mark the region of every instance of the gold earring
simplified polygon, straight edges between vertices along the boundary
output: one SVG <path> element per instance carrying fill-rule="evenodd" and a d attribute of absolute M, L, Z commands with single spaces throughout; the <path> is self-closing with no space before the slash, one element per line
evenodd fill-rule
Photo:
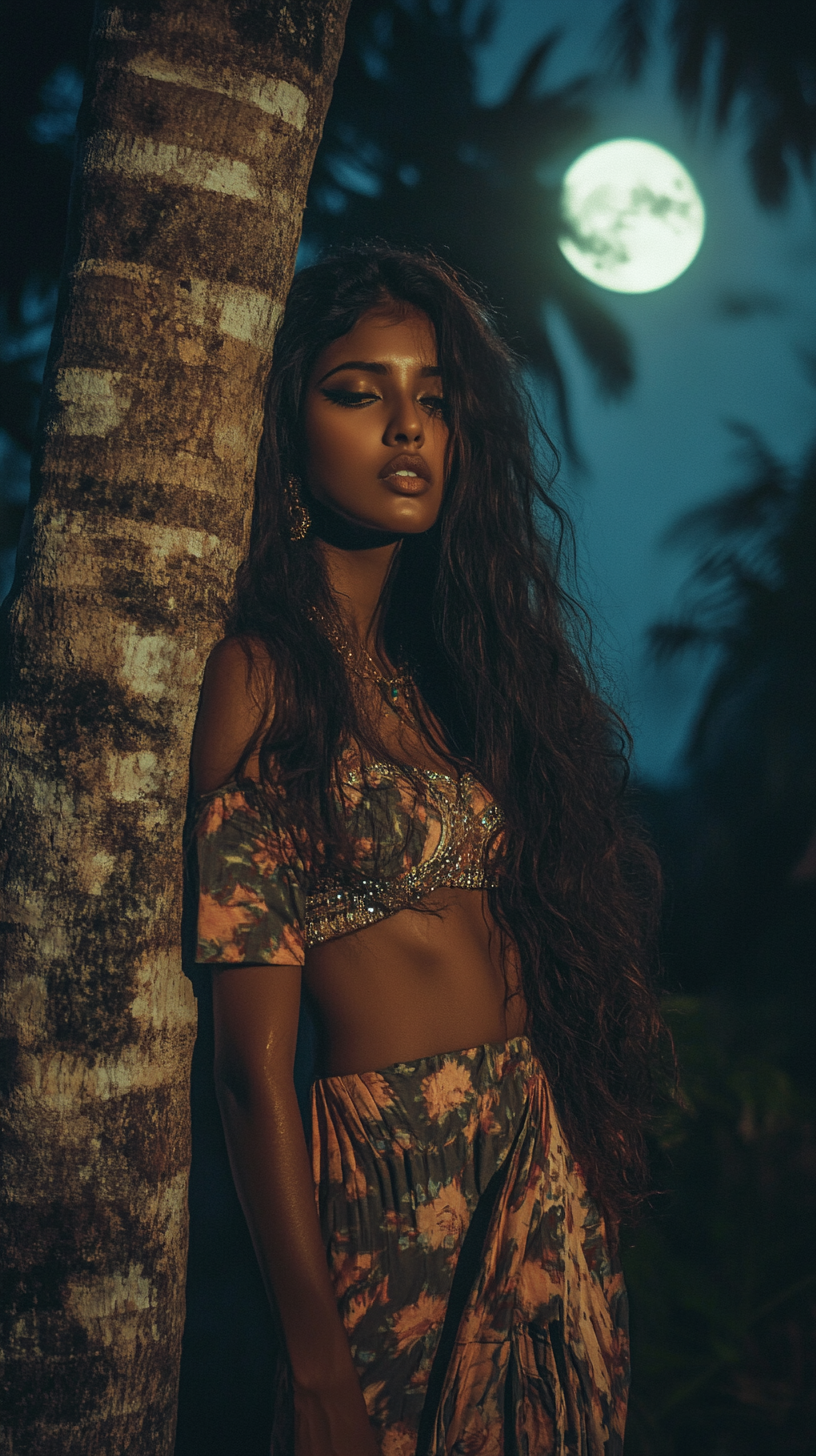
<path fill-rule="evenodd" d="M 311 519 L 307 509 L 302 499 L 300 482 L 294 474 L 288 477 L 285 486 L 289 533 L 290 538 L 293 542 L 303 540 L 306 536 L 311 525 Z"/>

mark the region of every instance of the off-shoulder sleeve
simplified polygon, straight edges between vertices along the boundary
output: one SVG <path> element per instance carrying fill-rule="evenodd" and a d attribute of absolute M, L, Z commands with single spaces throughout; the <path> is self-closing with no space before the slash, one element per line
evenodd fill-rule
<path fill-rule="evenodd" d="M 291 833 L 275 827 L 260 795 L 247 788 L 229 785 L 202 799 L 194 826 L 199 878 L 197 963 L 246 964 L 303 964 L 305 947 L 304 930 L 306 871 Z"/>

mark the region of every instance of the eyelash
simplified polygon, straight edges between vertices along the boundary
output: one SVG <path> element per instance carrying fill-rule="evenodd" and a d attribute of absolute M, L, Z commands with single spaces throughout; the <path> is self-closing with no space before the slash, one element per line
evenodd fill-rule
<path fill-rule="evenodd" d="M 366 403 L 375 401 L 380 397 L 375 394 L 349 391 L 337 389 L 325 389 L 321 391 L 326 398 L 344 408 L 359 408 L 364 407 Z M 430 407 L 430 413 L 442 415 L 444 408 L 444 400 L 441 396 L 427 395 L 421 397 L 419 403 Z"/>

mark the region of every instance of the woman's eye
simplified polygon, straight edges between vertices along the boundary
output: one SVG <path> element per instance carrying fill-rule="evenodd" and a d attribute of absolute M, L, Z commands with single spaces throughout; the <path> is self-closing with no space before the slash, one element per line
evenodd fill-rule
<path fill-rule="evenodd" d="M 443 397 L 431 395 L 424 395 L 419 402 L 433 414 L 444 414 L 445 402 Z"/>
<path fill-rule="evenodd" d="M 378 395 L 368 392 L 356 392 L 339 389 L 326 389 L 322 390 L 324 397 L 335 403 L 348 408 L 354 408 L 377 399 Z"/>

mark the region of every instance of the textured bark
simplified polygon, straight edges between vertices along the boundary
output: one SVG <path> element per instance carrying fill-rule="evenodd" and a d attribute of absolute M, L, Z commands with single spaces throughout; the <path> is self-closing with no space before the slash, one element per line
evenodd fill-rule
<path fill-rule="evenodd" d="M 187 1226 L 188 1078 L 196 1012 L 180 956 L 182 837 L 189 745 L 203 661 L 220 631 L 220 610 L 244 544 L 271 344 L 292 274 L 306 189 L 339 57 L 348 0 L 141 0 L 97 9 L 80 131 L 66 258 L 34 465 L 34 510 L 27 555 L 7 622 L 2 849 L 4 1172 L 2 1213 L 5 1423 L 2 1456 L 172 1452 L 183 1311 Z"/>

